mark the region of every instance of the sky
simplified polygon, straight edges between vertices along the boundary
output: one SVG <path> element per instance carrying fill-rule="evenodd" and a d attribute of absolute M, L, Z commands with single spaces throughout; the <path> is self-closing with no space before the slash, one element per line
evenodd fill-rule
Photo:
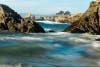
<path fill-rule="evenodd" d="M 2 4 L 6 4 L 7 5 L 16 11 L 16 12 L 21 13 L 30 13 L 38 15 L 47 15 L 54 14 L 60 11 L 60 10 L 67 11 L 67 10 L 71 12 L 72 14 L 79 13 L 87 11 L 86 10 L 89 6 L 91 0 L 0 0 L 1 5 Z"/>

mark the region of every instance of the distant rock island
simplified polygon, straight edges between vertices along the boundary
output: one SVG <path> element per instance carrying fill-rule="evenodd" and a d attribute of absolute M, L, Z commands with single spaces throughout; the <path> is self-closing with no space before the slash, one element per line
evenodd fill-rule
<path fill-rule="evenodd" d="M 0 31 L 4 31 L 15 32 L 22 32 L 26 33 L 24 32 L 31 33 L 36 32 L 34 33 L 43 32 L 44 33 L 45 32 L 43 28 L 35 22 L 34 21 L 29 19 L 23 18 L 13 10 L 9 7 L 7 5 L 1 4 L 0 5 Z"/>
<path fill-rule="evenodd" d="M 68 28 L 65 29 L 64 32 L 79 33 L 85 33 L 96 34 L 100 35 L 100 0 L 96 0 L 98 1 L 92 1 L 89 7 L 85 13 L 76 21 Z"/>

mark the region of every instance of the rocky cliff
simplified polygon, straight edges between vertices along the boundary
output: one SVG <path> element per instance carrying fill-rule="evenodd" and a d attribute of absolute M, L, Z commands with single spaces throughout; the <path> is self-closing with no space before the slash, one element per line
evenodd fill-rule
<path fill-rule="evenodd" d="M 85 33 L 96 34 L 100 34 L 100 3 L 98 3 L 94 1 L 92 2 L 91 3 L 89 7 L 85 13 L 78 19 L 80 20 L 75 21 L 70 27 L 65 29 L 64 31 L 66 32 L 77 33 Z"/>
<path fill-rule="evenodd" d="M 33 21 L 32 20 L 24 19 L 18 14 L 16 12 L 6 5 L 0 4 L 0 31 L 5 31 L 6 30 L 12 32 L 44 32 L 43 28 Z"/>

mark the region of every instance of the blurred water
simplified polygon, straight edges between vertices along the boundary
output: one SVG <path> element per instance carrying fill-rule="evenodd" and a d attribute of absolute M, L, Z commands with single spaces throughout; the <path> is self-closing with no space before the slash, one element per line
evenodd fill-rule
<path fill-rule="evenodd" d="M 57 32 L 62 31 L 67 27 L 69 27 L 71 25 L 67 23 L 64 23 L 55 22 L 51 21 L 53 22 L 49 21 L 35 21 L 40 25 L 46 30 L 52 30 Z"/>
<path fill-rule="evenodd" d="M 74 34 L 61 32 L 49 33 L 31 33 L 27 34 L 19 33 L 1 32 L 0 33 L 0 67 L 74 67 L 72 66 L 80 67 L 84 66 L 95 67 L 100 67 L 100 43 L 99 41 L 95 41 L 96 38 L 100 38 L 100 36 L 98 35 L 80 34 Z"/>

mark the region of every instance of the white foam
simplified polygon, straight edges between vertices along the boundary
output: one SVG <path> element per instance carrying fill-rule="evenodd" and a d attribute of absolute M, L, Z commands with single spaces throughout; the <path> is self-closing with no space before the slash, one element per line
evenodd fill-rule
<path fill-rule="evenodd" d="M 88 43 L 90 41 L 88 40 L 76 37 L 70 37 L 69 40 L 72 40 L 76 42 L 83 42 Z"/>
<path fill-rule="evenodd" d="M 10 40 L 8 39 L 13 40 L 17 38 L 14 37 L 4 37 L 0 38 L 0 40 Z"/>
<path fill-rule="evenodd" d="M 91 39 L 92 40 L 99 39 L 100 37 L 100 35 L 92 35 L 86 34 L 88 35 L 84 35 L 83 37 L 87 37 Z"/>
<path fill-rule="evenodd" d="M 94 41 L 90 44 L 93 48 L 100 48 L 100 42 Z"/>
<path fill-rule="evenodd" d="M 44 40 L 40 38 L 29 37 L 22 37 L 19 39 L 24 40 Z"/>
<path fill-rule="evenodd" d="M 47 31 L 49 31 L 53 29 L 45 28 L 43 29 Z"/>
<path fill-rule="evenodd" d="M 97 63 L 100 67 L 100 62 L 98 62 Z"/>
<path fill-rule="evenodd" d="M 37 22 L 41 22 L 47 24 L 70 24 L 68 23 L 63 23 L 51 21 L 35 21 Z"/>
<path fill-rule="evenodd" d="M 72 33 L 62 32 L 57 32 L 55 33 L 50 33 L 50 35 L 67 35 Z"/>
<path fill-rule="evenodd" d="M 1 40 L 23 40 L 27 41 L 34 40 L 44 40 L 40 38 L 30 37 L 26 36 L 28 37 L 4 37 L 0 39 Z"/>

